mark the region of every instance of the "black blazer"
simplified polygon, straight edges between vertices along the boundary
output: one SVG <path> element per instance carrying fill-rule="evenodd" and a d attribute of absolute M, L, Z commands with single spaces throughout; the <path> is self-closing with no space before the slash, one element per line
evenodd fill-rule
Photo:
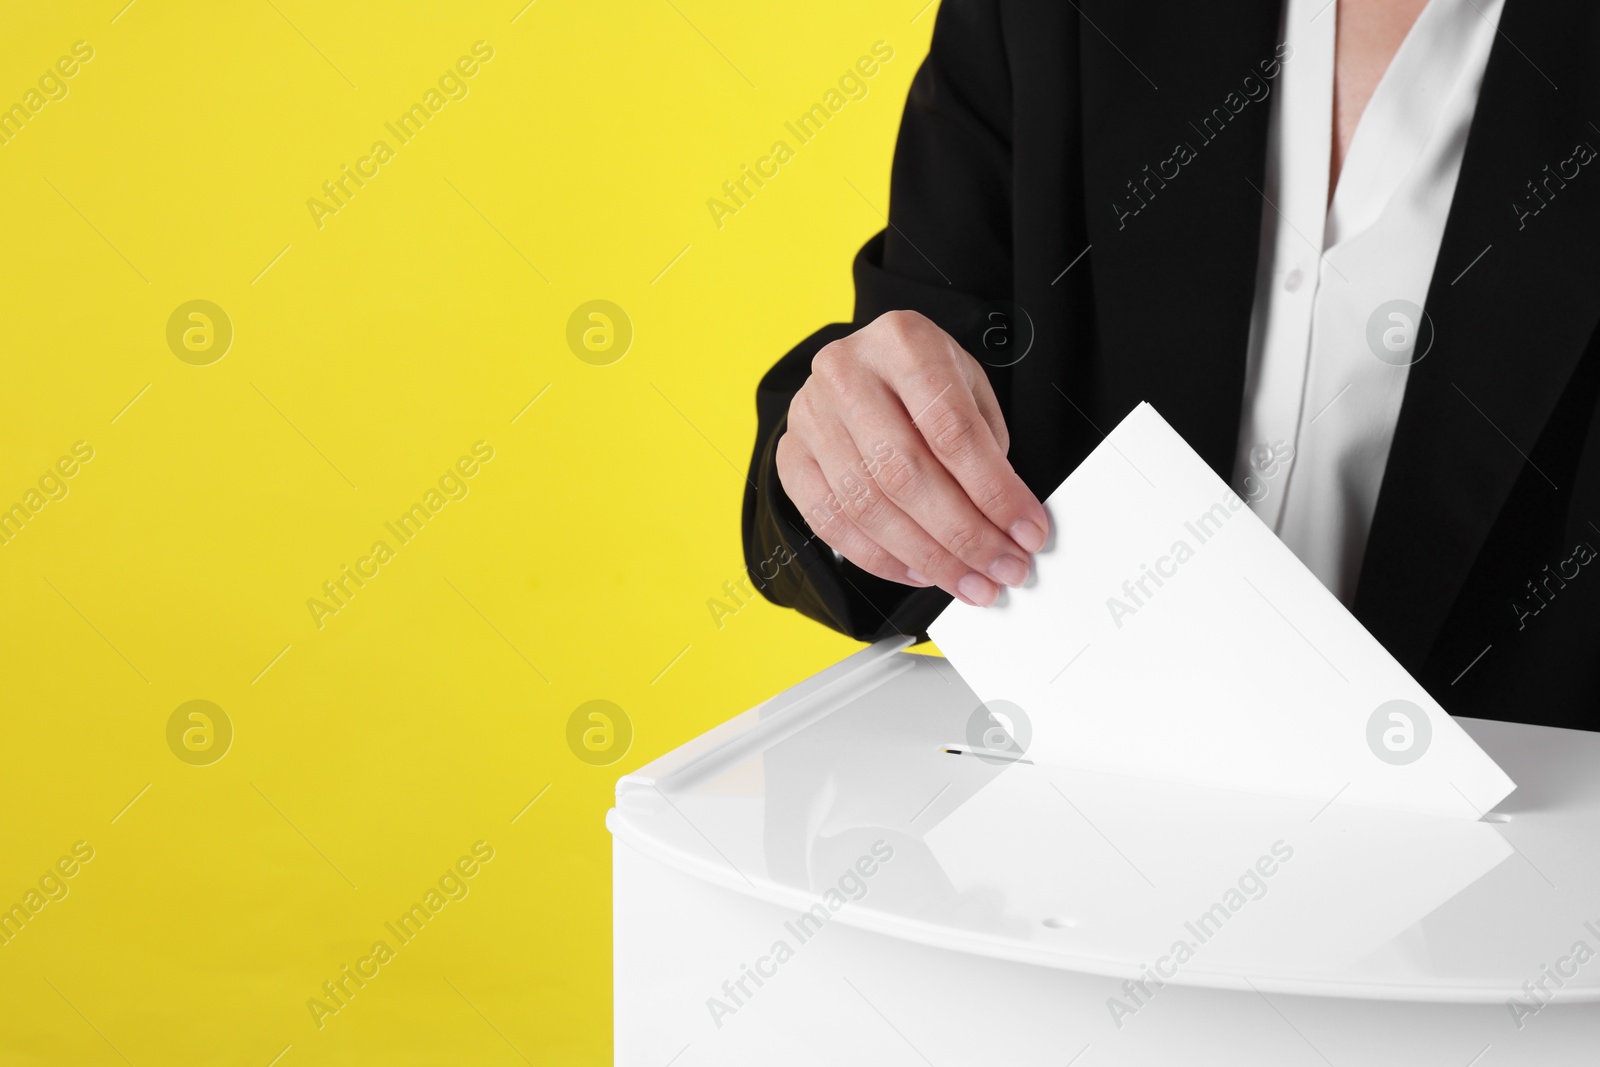
<path fill-rule="evenodd" d="M 938 589 L 912 590 L 837 562 L 784 494 L 773 463 L 788 404 L 819 348 L 894 308 L 926 313 L 986 364 L 1011 430 L 1013 466 L 1042 499 L 1137 402 L 1148 399 L 1226 481 L 1239 430 L 1261 219 L 1266 134 L 1281 40 L 1279 0 L 1163 0 L 1134 4 L 1097 0 L 943 0 L 930 54 L 913 81 L 894 157 L 889 225 L 855 258 L 855 322 L 822 328 L 777 362 L 758 387 L 759 428 L 742 515 L 747 569 L 766 597 L 862 640 L 922 632 L 950 599 Z M 1600 443 L 1593 431 L 1600 388 L 1600 160 L 1600 4 L 1506 0 L 1425 306 L 1435 333 L 1432 350 L 1411 368 L 1355 598 L 1354 614 L 1451 713 L 1592 729 L 1600 726 Z M 1014 307 L 1009 340 L 1033 347 L 1014 365 L 984 338 L 1004 306 Z M 1195 153 L 1168 182 L 1152 182 L 1180 141 Z"/>

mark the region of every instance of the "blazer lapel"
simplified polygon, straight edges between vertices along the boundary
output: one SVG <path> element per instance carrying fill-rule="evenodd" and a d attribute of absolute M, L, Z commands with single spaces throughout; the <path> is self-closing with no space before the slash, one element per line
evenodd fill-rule
<path fill-rule="evenodd" d="M 1566 494 L 1570 469 L 1559 456 L 1538 463 L 1535 448 L 1600 319 L 1600 130 L 1588 120 L 1600 121 L 1592 58 L 1600 53 L 1600 17 L 1587 5 L 1560 5 L 1559 13 L 1527 0 L 1507 0 L 1485 75 L 1425 307 L 1436 333 L 1432 349 L 1411 368 L 1355 598 L 1355 612 L 1381 642 L 1414 672 L 1423 664 L 1518 479 L 1538 479 L 1537 493 Z"/>
<path fill-rule="evenodd" d="M 1094 364 L 1093 407 L 1113 423 L 1140 401 L 1148 399 L 1224 479 L 1229 479 L 1236 448 L 1259 242 L 1267 121 L 1277 87 L 1280 0 L 1230 0 L 1226 3 L 1082 3 L 1079 57 L 1082 90 L 1084 191 L 1099 357 Z"/>

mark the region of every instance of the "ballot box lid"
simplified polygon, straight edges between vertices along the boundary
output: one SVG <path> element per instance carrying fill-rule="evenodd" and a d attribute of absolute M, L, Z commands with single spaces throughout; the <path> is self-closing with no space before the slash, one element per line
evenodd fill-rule
<path fill-rule="evenodd" d="M 1527 997 L 1529 984 L 1566 1001 L 1600 1001 L 1600 734 L 1483 720 L 1457 720 L 1520 787 L 1480 821 L 1401 813 L 1346 804 L 1333 789 L 1325 802 L 1262 795 L 1035 763 L 1026 757 L 1025 728 L 1000 705 L 985 707 L 944 659 L 907 652 L 908 639 L 872 646 L 621 778 L 607 823 L 618 841 L 699 880 L 847 926 L 959 952 L 1080 972 L 1204 987 L 1412 1001 L 1489 1003 Z"/>

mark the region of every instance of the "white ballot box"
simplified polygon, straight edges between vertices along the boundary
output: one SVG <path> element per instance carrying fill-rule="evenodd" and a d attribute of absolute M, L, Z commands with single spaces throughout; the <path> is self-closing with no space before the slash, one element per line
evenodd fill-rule
<path fill-rule="evenodd" d="M 1477 720 L 1454 720 L 1518 787 L 1483 818 L 1386 808 L 1336 789 L 1263 791 L 1225 788 L 1203 774 L 1146 776 L 1062 760 L 1063 745 L 1035 759 L 1000 701 L 985 706 L 945 660 L 905 652 L 906 639 L 873 646 L 620 779 L 607 824 L 613 835 L 616 1062 L 624 1067 L 805 1064 L 1066 1065 L 1552 1065 L 1600 1063 L 1600 734 Z"/>

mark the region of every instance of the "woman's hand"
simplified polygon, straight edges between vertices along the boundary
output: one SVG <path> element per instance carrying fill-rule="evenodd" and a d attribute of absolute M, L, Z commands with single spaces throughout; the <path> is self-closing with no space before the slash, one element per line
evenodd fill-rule
<path fill-rule="evenodd" d="M 934 323 L 913 311 L 893 311 L 823 349 L 814 357 L 811 376 L 791 401 L 786 431 L 776 447 L 776 466 L 783 487 L 818 537 L 859 567 L 882 578 L 915 586 L 936 585 L 969 604 L 989 606 L 997 599 L 1002 585 L 1017 586 L 1027 579 L 1030 556 L 1046 542 L 1048 514 L 1006 460 L 1010 440 L 996 397 L 980 364 Z"/>

